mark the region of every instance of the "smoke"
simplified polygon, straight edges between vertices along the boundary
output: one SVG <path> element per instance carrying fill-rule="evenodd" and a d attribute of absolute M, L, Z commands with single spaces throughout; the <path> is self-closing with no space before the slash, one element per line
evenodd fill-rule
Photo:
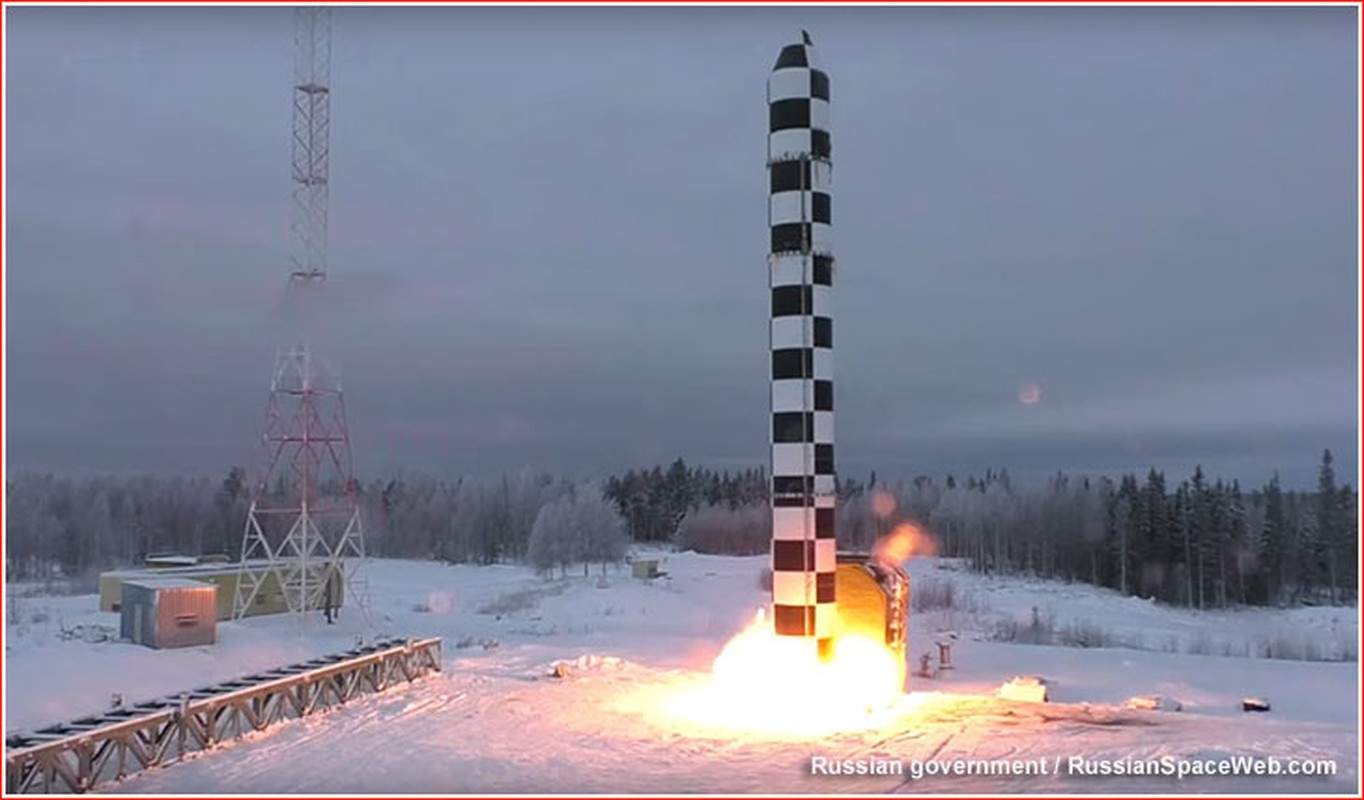
<path fill-rule="evenodd" d="M 897 525 L 887 534 L 878 540 L 873 549 L 873 558 L 878 561 L 898 567 L 911 557 L 936 555 L 938 548 L 935 538 L 925 529 L 912 522 L 902 522 Z"/>
<path fill-rule="evenodd" d="M 873 492 L 871 502 L 873 513 L 879 519 L 884 519 L 892 515 L 897 510 L 897 501 L 894 495 L 889 492 L 879 490 Z"/>
<path fill-rule="evenodd" d="M 267 329 L 276 346 L 290 346 L 303 342 L 309 343 L 314 353 L 335 367 L 339 367 L 347 354 L 362 350 L 380 337 L 393 342 L 399 286 L 397 282 L 366 275 L 345 274 L 339 277 L 328 276 L 325 280 L 293 279 L 280 281 L 272 290 Z"/>

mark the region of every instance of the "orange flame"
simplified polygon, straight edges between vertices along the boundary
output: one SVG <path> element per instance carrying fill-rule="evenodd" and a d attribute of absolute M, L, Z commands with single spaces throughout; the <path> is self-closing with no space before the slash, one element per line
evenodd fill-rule
<path fill-rule="evenodd" d="M 937 553 L 936 540 L 925 529 L 911 522 L 902 522 L 874 544 L 873 555 L 876 560 L 895 566 L 899 566 L 908 559 L 915 556 L 931 556 Z"/>
<path fill-rule="evenodd" d="M 898 656 L 884 644 L 862 636 L 837 636 L 832 660 L 820 661 L 814 639 L 777 635 L 761 611 L 754 623 L 729 641 L 715 661 L 712 680 L 702 688 L 673 698 L 671 712 L 695 722 L 722 727 L 801 737 L 879 726 L 903 696 L 903 674 Z"/>

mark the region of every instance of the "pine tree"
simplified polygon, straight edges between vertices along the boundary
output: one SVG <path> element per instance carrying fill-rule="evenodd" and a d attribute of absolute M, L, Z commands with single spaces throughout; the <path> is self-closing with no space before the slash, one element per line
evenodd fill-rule
<path fill-rule="evenodd" d="M 1227 592 L 1227 563 L 1230 557 L 1230 489 L 1220 480 L 1208 490 L 1207 501 L 1207 526 L 1203 552 L 1211 582 L 1212 601 L 1220 608 L 1226 609 L 1228 603 Z"/>
<path fill-rule="evenodd" d="M 1337 492 L 1337 500 L 1340 524 L 1339 546 L 1336 560 L 1341 564 L 1353 566 L 1359 564 L 1359 536 L 1356 509 L 1358 496 L 1348 485 L 1342 485 Z M 1342 582 L 1342 595 L 1341 602 L 1347 602 L 1358 593 L 1358 572 L 1352 568 L 1340 569 L 1338 574 Z"/>
<path fill-rule="evenodd" d="M 1187 568 L 1190 572 L 1188 587 L 1192 605 L 1195 601 L 1198 608 L 1204 608 L 1206 595 L 1205 576 L 1210 547 L 1214 534 L 1212 530 L 1213 502 L 1211 490 L 1200 465 L 1197 465 L 1189 489 L 1189 514 L 1188 537 L 1186 541 L 1186 556 Z"/>
<path fill-rule="evenodd" d="M 1191 606 L 1194 600 L 1193 593 L 1193 574 L 1191 552 L 1192 521 L 1191 504 L 1191 491 L 1188 481 L 1183 481 L 1180 485 L 1175 494 L 1171 517 L 1182 551 L 1177 557 L 1179 565 L 1178 574 L 1184 578 L 1184 585 L 1178 590 L 1186 606 Z"/>
<path fill-rule="evenodd" d="M 1246 508 L 1239 482 L 1233 481 L 1229 495 L 1228 520 L 1228 547 L 1235 574 L 1236 598 L 1237 603 L 1245 603 L 1249 600 L 1245 578 L 1247 562 L 1252 551 L 1251 543 L 1247 542 L 1248 530 Z"/>
<path fill-rule="evenodd" d="M 1263 491 L 1264 501 L 1264 519 L 1257 551 L 1257 560 L 1259 564 L 1262 589 L 1261 602 L 1272 603 L 1278 600 L 1283 587 L 1284 533 L 1285 525 L 1283 501 L 1277 470 Z"/>
<path fill-rule="evenodd" d="M 1141 584 L 1141 592 L 1148 596 L 1155 596 L 1161 592 L 1163 581 L 1163 573 L 1171 564 L 1169 541 L 1170 520 L 1163 473 L 1152 468 L 1148 473 L 1146 483 L 1141 492 L 1141 505 L 1143 513 L 1140 520 L 1139 537 L 1143 550 Z"/>
<path fill-rule="evenodd" d="M 670 465 L 664 479 L 665 485 L 665 498 L 661 521 L 661 539 L 670 540 L 675 536 L 678 526 L 694 503 L 692 476 L 683 460 L 679 458 Z"/>
<path fill-rule="evenodd" d="M 1135 476 L 1124 475 L 1117 490 L 1111 496 L 1109 507 L 1109 547 L 1115 565 L 1112 585 L 1125 595 L 1131 594 L 1133 586 L 1131 576 L 1132 555 L 1137 551 L 1134 547 L 1142 516 Z"/>
<path fill-rule="evenodd" d="M 1340 495 L 1336 487 L 1331 450 L 1325 449 L 1319 470 L 1315 523 L 1316 537 L 1313 555 L 1317 565 L 1323 566 L 1332 604 L 1339 603 L 1337 572 L 1338 551 L 1341 543 L 1343 525 Z"/>

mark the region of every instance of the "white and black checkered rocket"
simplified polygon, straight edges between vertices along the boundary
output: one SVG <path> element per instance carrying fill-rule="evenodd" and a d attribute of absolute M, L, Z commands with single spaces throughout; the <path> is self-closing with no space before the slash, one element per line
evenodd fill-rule
<path fill-rule="evenodd" d="M 831 160 L 829 86 L 828 75 L 819 69 L 810 35 L 802 31 L 802 42 L 784 47 L 768 80 L 769 126 L 768 150 L 771 308 L 771 400 L 772 416 L 771 503 L 772 516 L 773 620 L 777 634 L 817 639 L 821 656 L 830 653 L 836 620 L 835 593 L 835 491 L 833 405 L 832 290 L 834 267 L 831 238 Z"/>

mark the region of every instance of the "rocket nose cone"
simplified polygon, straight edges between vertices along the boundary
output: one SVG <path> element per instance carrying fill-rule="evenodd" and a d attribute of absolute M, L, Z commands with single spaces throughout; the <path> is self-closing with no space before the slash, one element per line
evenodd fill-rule
<path fill-rule="evenodd" d="M 775 64 L 773 70 L 795 67 L 817 67 L 815 49 L 807 31 L 801 30 L 803 43 L 791 44 L 783 47 Z"/>
<path fill-rule="evenodd" d="M 786 46 L 782 49 L 773 69 L 776 70 L 791 67 L 805 67 L 809 66 L 805 46 L 796 44 Z"/>

